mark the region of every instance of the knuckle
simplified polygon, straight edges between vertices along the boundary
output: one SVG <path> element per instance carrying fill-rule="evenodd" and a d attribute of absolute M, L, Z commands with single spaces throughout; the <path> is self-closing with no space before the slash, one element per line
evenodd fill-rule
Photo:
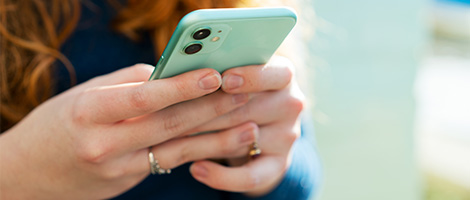
<path fill-rule="evenodd" d="M 302 97 L 298 97 L 292 96 L 289 98 L 288 98 L 286 103 L 287 105 L 290 109 L 293 112 L 297 115 L 303 110 L 305 106 L 305 102 Z"/>
<path fill-rule="evenodd" d="M 281 80 L 284 80 L 286 85 L 290 83 L 292 80 L 294 76 L 295 72 L 295 67 L 291 60 L 288 59 L 288 58 L 281 56 L 274 56 L 270 64 L 274 68 L 282 70 L 282 75 L 283 75 Z"/>
<path fill-rule="evenodd" d="M 220 116 L 226 113 L 227 111 L 227 110 L 224 105 L 220 104 L 216 104 L 212 107 L 213 109 L 213 113 L 214 111 L 215 116 Z"/>
<path fill-rule="evenodd" d="M 186 100 L 184 99 L 189 99 L 194 90 L 193 90 L 185 84 L 187 81 L 188 80 L 183 80 L 182 77 L 178 77 L 173 81 L 172 80 L 171 84 L 174 88 L 174 91 L 177 99 L 181 99 Z"/>
<path fill-rule="evenodd" d="M 213 155 L 216 156 L 231 156 L 235 155 L 240 149 L 240 146 L 237 139 L 233 139 L 238 137 L 239 133 L 232 131 L 233 132 L 228 132 L 215 134 L 213 135 L 217 137 L 217 143 L 216 141 L 214 148 L 218 150 L 217 151 L 213 151 L 218 155 Z"/>
<path fill-rule="evenodd" d="M 148 97 L 149 93 L 145 91 L 145 85 L 141 85 L 132 90 L 131 91 L 129 102 L 131 106 L 139 110 L 143 111 L 147 110 L 150 105 L 149 99 Z"/>
<path fill-rule="evenodd" d="M 221 116 L 231 111 L 235 107 L 229 105 L 233 105 L 233 103 L 229 104 L 228 104 L 229 100 L 231 103 L 233 100 L 233 96 L 229 94 L 222 92 L 217 92 L 219 93 L 215 93 L 213 97 L 210 101 L 208 105 L 212 110 L 212 114 L 215 116 Z"/>
<path fill-rule="evenodd" d="M 292 73 L 295 73 L 295 67 L 293 62 L 289 58 L 282 56 L 275 56 L 273 59 L 275 63 L 277 63 L 279 65 L 289 69 Z"/>
<path fill-rule="evenodd" d="M 85 124 L 86 120 L 87 122 L 88 117 L 87 117 L 88 115 L 84 109 L 74 109 L 71 115 L 72 123 L 77 124 Z"/>
<path fill-rule="evenodd" d="M 226 155 L 231 154 L 237 149 L 235 148 L 234 148 L 230 139 L 229 138 L 229 137 L 221 135 L 219 138 L 218 143 L 217 141 L 219 151 L 222 155 Z"/>
<path fill-rule="evenodd" d="M 287 65 L 285 68 L 285 73 L 284 71 L 285 75 L 286 81 L 287 84 L 291 82 L 293 78 L 295 71 L 293 66 L 291 65 Z"/>
<path fill-rule="evenodd" d="M 177 113 L 179 112 L 168 112 L 168 113 L 166 116 L 166 117 L 163 122 L 163 127 L 166 132 L 171 133 L 175 133 L 181 131 L 182 128 L 184 123 L 184 119 L 178 114 Z"/>
<path fill-rule="evenodd" d="M 133 65 L 130 67 L 128 69 L 136 71 L 136 72 L 144 70 L 146 71 L 150 68 L 153 68 L 153 66 L 146 64 L 142 63 L 138 63 L 134 65 Z"/>
<path fill-rule="evenodd" d="M 110 147 L 104 142 L 86 140 L 82 142 L 82 144 L 77 146 L 76 154 L 79 160 L 83 162 L 95 164 L 98 164 L 103 163 L 104 159 L 110 151 Z"/>
<path fill-rule="evenodd" d="M 92 95 L 89 95 L 90 91 L 82 91 L 78 93 L 77 94 L 74 102 L 74 106 L 71 110 L 71 118 L 73 123 L 82 125 L 85 124 L 90 121 L 92 115 L 87 102 L 88 102 L 87 98 Z"/>
<path fill-rule="evenodd" d="M 233 155 L 237 152 L 239 148 L 230 141 L 224 140 L 220 143 L 221 145 L 221 151 L 224 155 L 228 156 L 232 156 Z"/>
<path fill-rule="evenodd" d="M 297 131 L 293 130 L 289 130 L 291 131 L 287 131 L 285 135 L 285 141 L 288 142 L 289 145 L 292 145 L 300 136 L 300 135 Z"/>
<path fill-rule="evenodd" d="M 130 67 L 129 66 L 129 71 L 130 69 L 132 73 L 138 77 L 141 77 L 150 76 L 149 72 L 150 74 L 151 72 L 154 67 L 150 65 L 139 63 L 140 64 L 136 64 Z"/>

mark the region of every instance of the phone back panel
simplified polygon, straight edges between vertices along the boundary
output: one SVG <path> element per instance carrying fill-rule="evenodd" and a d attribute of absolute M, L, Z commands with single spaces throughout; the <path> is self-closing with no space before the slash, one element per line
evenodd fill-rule
<path fill-rule="evenodd" d="M 249 8 L 247 9 L 212 9 L 198 10 L 190 13 L 183 18 L 178 25 L 158 63 L 150 79 L 159 79 L 174 76 L 189 71 L 202 68 L 213 68 L 222 73 L 224 71 L 233 67 L 266 63 L 277 49 L 295 25 L 296 21 L 296 15 L 291 9 L 285 8 Z M 202 28 L 206 28 L 211 30 L 211 34 L 206 38 L 202 40 L 195 40 L 192 35 L 196 31 Z M 184 52 L 185 47 L 194 43 L 198 43 L 202 45 L 202 49 L 197 53 L 189 55 Z"/>

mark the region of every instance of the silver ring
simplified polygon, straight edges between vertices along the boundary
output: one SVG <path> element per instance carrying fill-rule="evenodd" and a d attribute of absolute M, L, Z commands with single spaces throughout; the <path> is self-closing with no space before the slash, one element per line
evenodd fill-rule
<path fill-rule="evenodd" d="M 171 173 L 171 169 L 162 169 L 159 164 L 158 161 L 159 160 L 156 160 L 153 153 L 152 152 L 150 147 L 148 156 L 149 154 L 150 171 L 152 175 L 159 174 L 157 175 L 165 174 L 169 174 Z"/>

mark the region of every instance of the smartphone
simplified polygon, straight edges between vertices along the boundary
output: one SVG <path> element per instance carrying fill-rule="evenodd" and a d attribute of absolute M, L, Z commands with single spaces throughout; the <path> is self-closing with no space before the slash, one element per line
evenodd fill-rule
<path fill-rule="evenodd" d="M 204 68 L 211 68 L 215 69 L 221 73 L 230 68 L 240 66 L 261 64 L 265 64 L 272 56 L 295 25 L 297 18 L 295 11 L 286 7 L 279 7 L 275 8 L 242 8 L 220 9 L 205 9 L 193 11 L 182 18 L 178 24 L 172 36 L 156 66 L 149 80 L 160 79 L 170 77 L 193 70 Z"/>

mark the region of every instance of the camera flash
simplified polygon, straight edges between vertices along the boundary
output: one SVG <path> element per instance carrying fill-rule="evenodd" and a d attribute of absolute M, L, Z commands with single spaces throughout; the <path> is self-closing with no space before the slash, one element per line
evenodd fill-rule
<path fill-rule="evenodd" d="M 219 37 L 215 37 L 210 40 L 213 42 L 215 42 L 219 40 L 221 38 Z"/>

